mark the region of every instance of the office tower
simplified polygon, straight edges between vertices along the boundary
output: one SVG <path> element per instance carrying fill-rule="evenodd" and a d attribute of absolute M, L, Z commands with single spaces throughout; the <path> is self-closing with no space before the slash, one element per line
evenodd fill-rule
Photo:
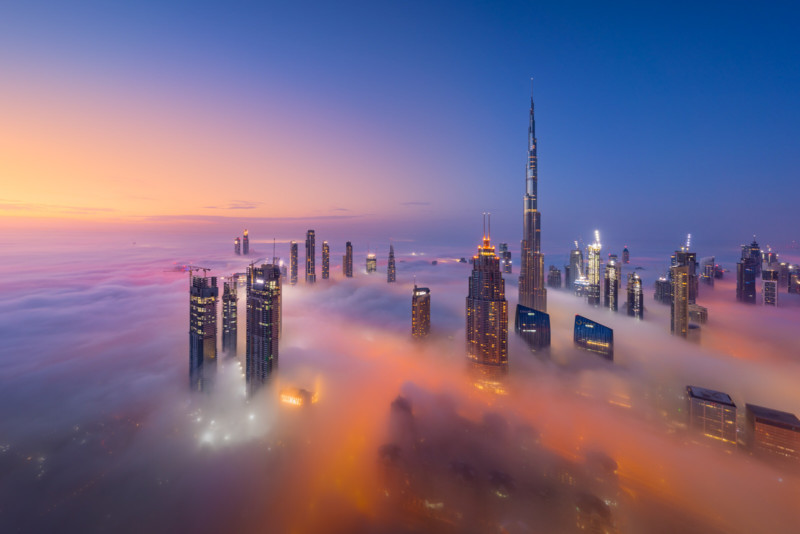
<path fill-rule="evenodd" d="M 396 267 L 394 249 L 392 244 L 390 244 L 388 261 L 387 268 L 387 283 L 394 283 L 396 280 Z"/>
<path fill-rule="evenodd" d="M 305 279 L 306 283 L 316 283 L 315 258 L 315 234 L 314 230 L 308 230 L 305 243 L 306 257 L 306 270 Z"/>
<path fill-rule="evenodd" d="M 564 287 L 569 290 L 572 286 L 571 285 L 572 276 L 571 273 L 571 269 L 570 265 L 566 264 L 568 265 L 564 265 Z"/>
<path fill-rule="evenodd" d="M 544 257 L 541 251 L 540 240 L 540 232 L 541 214 L 538 210 L 538 182 L 537 141 L 535 133 L 534 106 L 533 97 L 531 93 L 531 104 L 529 118 L 528 145 L 528 157 L 526 167 L 526 192 L 524 198 L 524 211 L 523 238 L 521 244 L 521 262 L 519 282 L 519 304 L 543 312 L 547 312 L 544 267 Z"/>
<path fill-rule="evenodd" d="M 343 257 L 343 275 L 346 277 L 353 277 L 353 248 L 351 242 L 347 240 L 345 250 L 345 254 Z"/>
<path fill-rule="evenodd" d="M 249 240 L 248 231 L 246 228 L 243 233 L 242 244 L 242 252 L 245 256 L 249 254 Z"/>
<path fill-rule="evenodd" d="M 618 311 L 619 299 L 619 292 L 621 273 L 621 268 L 617 261 L 612 259 L 606 266 L 604 272 L 604 306 L 613 311 Z"/>
<path fill-rule="evenodd" d="M 568 290 L 574 290 L 574 284 L 576 280 L 584 277 L 584 260 L 582 251 L 579 249 L 577 240 L 575 242 L 575 248 L 570 252 L 569 261 L 569 270 L 565 269 L 565 282 L 564 287 Z"/>
<path fill-rule="evenodd" d="M 613 330 L 606 326 L 576 314 L 574 328 L 574 345 L 588 351 L 598 353 L 608 360 L 613 361 Z"/>
<path fill-rule="evenodd" d="M 587 256 L 588 260 L 587 279 L 588 283 L 587 288 L 588 290 L 587 301 L 590 305 L 599 306 L 600 302 L 600 254 L 602 247 L 599 241 L 599 232 L 595 230 L 595 242 L 587 246 Z"/>
<path fill-rule="evenodd" d="M 759 276 L 761 272 L 762 257 L 760 248 L 754 236 L 753 242 L 749 245 L 742 245 L 742 261 L 753 266 L 755 270 L 755 277 Z"/>
<path fill-rule="evenodd" d="M 712 287 L 714 286 L 716 275 L 715 270 L 716 272 L 715 256 L 702 258 L 700 261 L 700 271 L 699 278 L 701 282 Z"/>
<path fill-rule="evenodd" d="M 241 255 L 241 242 L 239 237 L 236 237 L 234 241 L 234 251 L 236 255 Z"/>
<path fill-rule="evenodd" d="M 671 312 L 671 334 L 684 337 L 688 337 L 689 321 L 688 315 L 689 295 L 689 266 L 685 265 L 674 265 L 670 269 L 672 287 Z"/>
<path fill-rule="evenodd" d="M 538 349 L 550 346 L 551 337 L 550 320 L 549 314 L 526 307 L 518 304 L 516 308 L 515 319 L 515 331 L 527 344 L 531 350 L 535 352 Z"/>
<path fill-rule="evenodd" d="M 253 395 L 278 367 L 279 345 L 281 326 L 281 275 L 279 267 L 272 264 L 264 264 L 259 267 L 252 265 L 248 268 L 247 285 L 246 357 L 246 383 L 248 395 Z"/>
<path fill-rule="evenodd" d="M 746 403 L 746 437 L 749 447 L 757 454 L 781 456 L 795 460 L 800 460 L 800 420 L 793 414 Z"/>
<path fill-rule="evenodd" d="M 330 275 L 330 249 L 329 245 L 327 241 L 323 241 L 322 250 L 322 279 L 329 279 Z"/>
<path fill-rule="evenodd" d="M 789 273 L 789 283 L 788 292 L 791 294 L 800 294 L 800 270 L 796 267 Z"/>
<path fill-rule="evenodd" d="M 430 288 L 418 287 L 415 283 L 412 295 L 412 336 L 415 338 L 424 338 L 430 333 Z"/>
<path fill-rule="evenodd" d="M 699 324 L 706 324 L 708 319 L 708 309 L 695 303 L 696 304 L 689 304 L 688 309 L 689 321 Z"/>
<path fill-rule="evenodd" d="M 366 271 L 368 274 L 377 272 L 377 264 L 376 253 L 368 252 L 366 259 Z"/>
<path fill-rule="evenodd" d="M 762 300 L 764 305 L 767 306 L 778 307 L 778 271 L 770 268 L 762 270 Z"/>
<path fill-rule="evenodd" d="M 504 366 L 508 364 L 508 304 L 505 298 L 505 284 L 500 270 L 499 259 L 490 243 L 490 236 L 485 232 L 482 244 L 478 249 L 478 253 L 473 259 L 473 270 L 469 280 L 469 289 L 466 301 L 466 332 L 468 356 L 477 363 Z"/>
<path fill-rule="evenodd" d="M 622 255 L 622 260 L 624 264 L 629 264 L 630 262 L 630 257 L 629 250 L 626 245 L 623 250 Z"/>
<path fill-rule="evenodd" d="M 705 436 L 735 446 L 737 442 L 736 407 L 728 394 L 695 386 L 687 386 L 688 414 L 690 428 L 701 433 Z"/>
<path fill-rule="evenodd" d="M 737 274 L 736 297 L 738 301 L 750 304 L 755 304 L 756 300 L 756 281 L 757 269 L 756 264 L 749 260 L 737 261 Z"/>
<path fill-rule="evenodd" d="M 655 282 L 655 288 L 654 299 L 659 302 L 665 304 L 671 304 L 672 300 L 672 285 L 670 280 L 665 276 L 660 276 Z"/>
<path fill-rule="evenodd" d="M 627 281 L 627 314 L 638 319 L 643 319 L 644 305 L 644 297 L 641 277 L 637 273 L 633 272 L 628 274 Z"/>
<path fill-rule="evenodd" d="M 296 285 L 298 281 L 298 246 L 297 242 L 293 241 L 290 244 L 290 285 Z"/>
<path fill-rule="evenodd" d="M 776 253 L 772 252 L 771 247 L 767 244 L 767 250 L 761 252 L 761 257 L 762 269 L 774 267 L 778 262 L 778 257 Z"/>
<path fill-rule="evenodd" d="M 790 264 L 786 262 L 781 262 L 777 265 L 778 277 L 778 282 L 779 288 L 783 287 L 788 289 L 789 284 Z"/>
<path fill-rule="evenodd" d="M 561 288 L 561 272 L 555 265 L 550 265 L 548 273 L 547 284 L 548 286 L 556 289 Z"/>
<path fill-rule="evenodd" d="M 210 388 L 216 366 L 217 348 L 217 303 L 218 291 L 216 277 L 192 276 L 190 290 L 190 388 L 195 391 L 204 391 Z"/>
<path fill-rule="evenodd" d="M 672 266 L 686 266 L 688 269 L 688 303 L 695 303 L 697 298 L 698 290 L 697 264 L 696 253 L 688 252 L 688 241 L 686 246 L 676 251 L 672 258 Z"/>
<path fill-rule="evenodd" d="M 512 258 L 511 251 L 508 250 L 508 243 L 500 243 L 499 248 L 501 261 L 502 271 L 505 273 L 512 273 Z"/>
<path fill-rule="evenodd" d="M 236 356 L 237 346 L 238 322 L 238 309 L 236 279 L 233 278 L 224 282 L 222 302 L 223 306 L 223 323 L 222 346 L 222 351 L 232 356 Z"/>

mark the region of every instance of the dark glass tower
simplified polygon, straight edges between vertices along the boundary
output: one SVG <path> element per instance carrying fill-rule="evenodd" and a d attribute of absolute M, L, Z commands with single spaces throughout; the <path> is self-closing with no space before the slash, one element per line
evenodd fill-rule
<path fill-rule="evenodd" d="M 298 245 L 296 241 L 292 241 L 290 245 L 290 285 L 296 285 L 298 281 Z"/>
<path fill-rule="evenodd" d="M 238 329 L 237 325 L 238 319 L 237 315 L 238 309 L 236 280 L 232 278 L 224 282 L 222 302 L 223 304 L 223 323 L 222 346 L 222 351 L 231 356 L 235 356 L 237 349 L 237 337 Z"/>
<path fill-rule="evenodd" d="M 756 300 L 756 277 L 757 269 L 755 264 L 748 260 L 743 260 L 737 263 L 737 274 L 736 297 L 739 301 L 750 304 L 755 304 Z"/>
<path fill-rule="evenodd" d="M 629 250 L 626 245 L 623 250 L 622 255 L 622 260 L 624 264 L 629 264 L 630 262 L 630 257 Z"/>
<path fill-rule="evenodd" d="M 412 295 L 412 336 L 415 338 L 426 338 L 430 331 L 430 288 L 417 287 L 415 283 Z"/>
<path fill-rule="evenodd" d="M 263 264 L 260 268 L 252 265 L 248 269 L 247 283 L 246 382 L 248 395 L 254 394 L 278 367 L 279 344 L 281 325 L 281 275 L 279 267 L 272 264 Z"/>
<path fill-rule="evenodd" d="M 388 261 L 387 274 L 387 282 L 392 283 L 396 281 L 396 267 L 394 250 L 393 245 L 390 244 Z"/>
<path fill-rule="evenodd" d="M 217 303 L 218 291 L 216 277 L 193 276 L 191 280 L 190 297 L 190 389 L 197 391 L 208 390 L 213 380 L 213 375 L 216 369 L 217 355 Z"/>
<path fill-rule="evenodd" d="M 366 258 L 366 271 L 368 274 L 377 272 L 377 262 L 376 253 L 368 252 Z"/>
<path fill-rule="evenodd" d="M 607 359 L 613 361 L 614 348 L 613 339 L 613 330 L 606 326 L 576 314 L 574 328 L 574 343 L 577 347 L 600 354 Z"/>
<path fill-rule="evenodd" d="M 690 277 L 688 265 L 675 265 L 670 268 L 671 288 L 672 293 L 671 306 L 671 334 L 686 337 L 689 337 L 689 315 L 688 311 L 689 303 L 689 283 Z"/>
<path fill-rule="evenodd" d="M 322 279 L 329 279 L 330 275 L 330 249 L 329 245 L 327 241 L 323 241 L 322 250 Z"/>
<path fill-rule="evenodd" d="M 515 331 L 526 343 L 532 351 L 550 346 L 551 334 L 549 314 L 532 309 L 521 305 L 517 305 L 515 316 Z"/>
<path fill-rule="evenodd" d="M 561 271 L 555 265 L 551 265 L 548 272 L 547 285 L 552 288 L 561 288 Z"/>
<path fill-rule="evenodd" d="M 535 133 L 534 104 L 532 94 L 529 120 L 528 143 L 528 159 L 526 167 L 526 192 L 524 198 L 524 211 L 523 238 L 521 244 L 521 264 L 519 282 L 519 304 L 539 311 L 546 312 L 546 295 L 544 265 L 544 257 L 541 251 L 540 236 L 540 226 L 541 214 L 538 210 L 538 189 L 537 142 Z"/>
<path fill-rule="evenodd" d="M 508 362 L 508 304 L 505 298 L 505 286 L 500 267 L 499 259 L 490 243 L 490 237 L 486 234 L 476 256 L 473 259 L 473 270 L 469 280 L 469 289 L 466 301 L 466 331 L 468 356 L 477 363 L 500 366 L 506 366 Z"/>
<path fill-rule="evenodd" d="M 508 243 L 499 243 L 499 249 L 501 261 L 502 271 L 509 274 L 512 273 L 512 256 L 511 251 L 508 250 Z"/>
<path fill-rule="evenodd" d="M 306 268 L 305 281 L 308 283 L 316 283 L 315 256 L 315 230 L 308 230 L 305 243 L 306 257 Z"/>
<path fill-rule="evenodd" d="M 353 277 L 353 248 L 351 242 L 347 240 L 345 250 L 345 254 L 343 257 L 343 275 L 346 277 Z"/>
<path fill-rule="evenodd" d="M 616 261 L 612 260 L 605 266 L 604 277 L 604 306 L 613 311 L 618 311 L 619 301 L 619 292 L 621 273 L 620 266 Z"/>
<path fill-rule="evenodd" d="M 643 319 L 644 303 L 644 296 L 641 277 L 636 273 L 629 273 L 627 280 L 627 311 L 628 315 L 639 319 Z"/>
<path fill-rule="evenodd" d="M 248 231 L 249 230 L 245 229 L 243 234 L 242 245 L 242 252 L 245 256 L 249 254 L 249 240 Z"/>
<path fill-rule="evenodd" d="M 241 255 L 241 242 L 239 237 L 234 238 L 234 251 L 236 255 Z"/>

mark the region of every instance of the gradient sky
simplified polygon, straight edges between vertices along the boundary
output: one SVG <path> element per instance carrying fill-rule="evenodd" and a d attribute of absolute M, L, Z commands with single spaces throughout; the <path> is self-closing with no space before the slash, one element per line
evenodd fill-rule
<path fill-rule="evenodd" d="M 752 3 L 556 3 L 422 2 L 286 3 L 140 2 L 127 6 L 97 2 L 28 2 L 0 7 L 0 175 L 3 183 L 0 211 L 4 226 L 85 224 L 134 224 L 213 219 L 233 235 L 248 218 L 298 220 L 298 237 L 314 218 L 346 217 L 374 227 L 376 239 L 477 241 L 481 211 L 492 211 L 496 236 L 517 246 L 521 234 L 529 79 L 535 77 L 544 251 L 563 251 L 574 238 L 600 228 L 607 243 L 654 243 L 673 249 L 691 231 L 698 246 L 733 248 L 753 235 L 784 250 L 797 237 L 796 218 L 800 80 L 800 7 L 787 2 L 755 7 Z"/>

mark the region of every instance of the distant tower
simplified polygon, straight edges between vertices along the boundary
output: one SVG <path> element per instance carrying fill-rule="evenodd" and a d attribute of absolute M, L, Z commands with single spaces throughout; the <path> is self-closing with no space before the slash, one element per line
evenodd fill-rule
<path fill-rule="evenodd" d="M 377 264 L 376 253 L 368 252 L 366 259 L 366 272 L 369 274 L 377 272 Z"/>
<path fill-rule="evenodd" d="M 671 304 L 672 300 L 672 285 L 669 279 L 665 276 L 660 276 L 655 282 L 655 288 L 654 299 L 659 302 L 665 304 Z"/>
<path fill-rule="evenodd" d="M 248 396 L 254 394 L 258 389 L 278 367 L 279 344 L 281 325 L 281 275 L 279 267 L 272 264 L 263 264 L 260 268 L 252 265 L 248 268 L 247 279 L 246 369 L 246 383 Z"/>
<path fill-rule="evenodd" d="M 292 241 L 290 245 L 290 285 L 296 285 L 298 281 L 298 245 L 296 241 Z"/>
<path fill-rule="evenodd" d="M 508 243 L 500 243 L 499 248 L 502 270 L 505 273 L 512 273 L 512 257 L 511 253 L 508 249 Z"/>
<path fill-rule="evenodd" d="M 535 131 L 534 108 L 533 96 L 531 90 L 531 101 L 529 117 L 528 144 L 528 155 L 526 167 L 526 190 L 524 198 L 523 237 L 521 244 L 521 262 L 519 282 L 519 304 L 543 312 L 547 312 L 544 266 L 544 256 L 541 251 L 540 237 L 541 221 L 541 214 L 538 210 L 538 175 L 537 142 Z"/>
<path fill-rule="evenodd" d="M 599 306 L 600 302 L 600 254 L 602 247 L 599 237 L 599 232 L 595 230 L 595 242 L 587 246 L 588 267 L 587 271 L 588 287 L 588 292 L 587 301 L 590 305 Z"/>
<path fill-rule="evenodd" d="M 570 252 L 569 263 L 569 275 L 565 281 L 565 285 L 566 289 L 571 291 L 574 290 L 574 284 L 576 280 L 585 276 L 584 273 L 584 259 L 582 251 L 579 249 L 577 240 L 575 242 L 575 248 Z"/>
<path fill-rule="evenodd" d="M 489 234 L 485 232 L 482 245 L 478 249 L 478 253 L 473 259 L 473 270 L 469 280 L 469 291 L 466 300 L 466 333 L 468 357 L 477 362 L 483 364 L 506 366 L 508 362 L 508 304 L 505 298 L 505 284 L 500 270 L 499 259 L 490 243 Z"/>
<path fill-rule="evenodd" d="M 231 356 L 235 356 L 237 349 L 238 317 L 238 310 L 236 281 L 234 278 L 224 281 L 222 302 L 223 304 L 223 323 L 222 346 L 222 351 Z"/>
<path fill-rule="evenodd" d="M 612 260 L 605 266 L 604 277 L 604 306 L 613 311 L 618 311 L 619 299 L 619 290 L 621 274 L 620 266 L 616 261 Z"/>
<path fill-rule="evenodd" d="M 234 241 L 234 251 L 236 255 L 241 255 L 242 252 L 241 247 L 241 242 L 239 237 L 236 237 Z"/>
<path fill-rule="evenodd" d="M 245 229 L 243 234 L 242 245 L 242 251 L 244 255 L 248 255 L 249 253 L 249 242 L 248 231 L 249 230 Z"/>
<path fill-rule="evenodd" d="M 388 283 L 392 283 L 396 281 L 396 269 L 394 249 L 392 244 L 390 244 L 388 261 L 387 274 L 387 279 Z"/>
<path fill-rule="evenodd" d="M 556 266 L 552 265 L 549 268 L 547 282 L 548 287 L 555 288 L 557 289 L 561 288 L 561 272 Z"/>
<path fill-rule="evenodd" d="M 329 279 L 330 275 L 330 249 L 329 245 L 327 241 L 323 241 L 322 250 L 322 279 Z"/>
<path fill-rule="evenodd" d="M 715 257 L 711 255 L 711 257 L 702 258 L 700 261 L 700 271 L 699 278 L 705 285 L 714 286 L 716 276 Z"/>
<path fill-rule="evenodd" d="M 343 276 L 353 278 L 353 248 L 351 242 L 347 240 L 345 250 L 345 254 L 343 257 Z"/>
<path fill-rule="evenodd" d="M 737 261 L 737 274 L 736 297 L 739 301 L 750 304 L 755 304 L 756 300 L 756 276 L 757 270 L 756 265 L 749 260 Z"/>
<path fill-rule="evenodd" d="M 216 277 L 193 276 L 191 280 L 190 297 L 190 389 L 197 391 L 209 390 L 216 367 L 217 357 L 217 303 L 218 291 Z"/>
<path fill-rule="evenodd" d="M 430 288 L 417 287 L 415 283 L 412 295 L 412 336 L 415 338 L 424 338 L 430 333 Z"/>
<path fill-rule="evenodd" d="M 628 274 L 627 283 L 627 314 L 638 319 L 643 319 L 644 303 L 644 295 L 642 287 L 642 281 L 639 275 L 636 272 Z"/>
<path fill-rule="evenodd" d="M 742 260 L 749 261 L 755 268 L 756 277 L 760 275 L 761 271 L 762 257 L 761 249 L 754 236 L 754 238 L 751 244 L 742 246 Z"/>
<path fill-rule="evenodd" d="M 764 269 L 762 272 L 762 298 L 764 306 L 778 307 L 778 271 L 773 269 Z"/>
<path fill-rule="evenodd" d="M 622 260 L 624 264 L 629 264 L 630 262 L 630 256 L 629 251 L 626 244 L 623 250 L 622 255 Z"/>
<path fill-rule="evenodd" d="M 687 239 L 687 245 L 676 251 L 673 257 L 673 265 L 688 267 L 688 302 L 692 304 L 696 303 L 698 292 L 698 285 L 697 264 L 696 253 L 692 252 L 689 252 L 689 242 Z"/>
<path fill-rule="evenodd" d="M 671 314 L 671 334 L 685 337 L 689 336 L 689 317 L 688 313 L 689 297 L 689 265 L 675 265 L 670 268 L 672 287 Z"/>
<path fill-rule="evenodd" d="M 306 253 L 306 270 L 305 281 L 308 283 L 316 283 L 315 258 L 315 234 L 314 230 L 308 230 L 307 233 L 305 245 Z"/>

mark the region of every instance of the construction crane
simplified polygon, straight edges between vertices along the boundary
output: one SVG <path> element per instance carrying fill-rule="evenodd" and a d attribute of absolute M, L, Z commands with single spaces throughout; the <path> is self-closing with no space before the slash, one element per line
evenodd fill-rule
<path fill-rule="evenodd" d="M 199 266 L 189 265 L 184 268 L 187 269 L 189 273 L 189 277 L 190 281 L 191 281 L 193 273 L 199 271 L 203 271 L 203 276 L 205 277 L 206 276 L 208 271 L 213 270 L 210 268 L 201 267 Z"/>

